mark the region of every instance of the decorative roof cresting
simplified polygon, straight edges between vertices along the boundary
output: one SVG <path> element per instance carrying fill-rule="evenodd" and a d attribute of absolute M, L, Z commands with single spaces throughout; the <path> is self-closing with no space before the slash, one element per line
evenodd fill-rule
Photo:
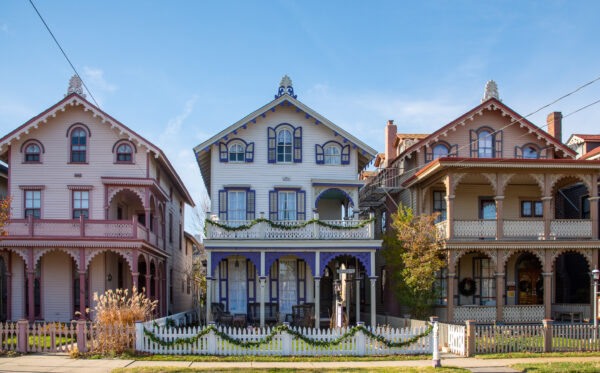
<path fill-rule="evenodd" d="M 70 78 L 69 82 L 69 86 L 67 91 L 68 92 L 64 95 L 67 96 L 73 93 L 76 93 L 81 96 L 85 98 L 86 96 L 83 92 L 82 85 L 82 81 L 78 75 L 74 75 Z"/>
<path fill-rule="evenodd" d="M 277 94 L 275 95 L 275 99 L 276 99 L 286 94 L 296 99 L 297 97 L 298 96 L 294 94 L 294 92 L 291 79 L 288 75 L 284 75 L 281 80 L 279 88 Z"/>
<path fill-rule="evenodd" d="M 498 88 L 497 84 L 494 80 L 490 80 L 486 83 L 484 95 L 481 101 L 484 102 L 491 98 L 494 98 L 500 101 L 501 101 L 499 97 Z"/>

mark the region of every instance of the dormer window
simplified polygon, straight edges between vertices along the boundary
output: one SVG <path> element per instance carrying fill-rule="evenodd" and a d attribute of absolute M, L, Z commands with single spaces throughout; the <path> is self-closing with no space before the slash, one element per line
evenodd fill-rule
<path fill-rule="evenodd" d="M 41 144 L 36 140 L 31 140 L 26 142 L 22 148 L 24 155 L 24 163 L 41 163 L 41 153 L 43 152 L 43 148 Z"/>
<path fill-rule="evenodd" d="M 244 162 L 245 156 L 245 150 L 242 144 L 238 143 L 233 143 L 229 148 L 229 161 L 232 162 Z"/>
<path fill-rule="evenodd" d="M 457 144 L 451 145 L 444 141 L 439 141 L 435 143 L 430 147 L 426 150 L 425 157 L 426 163 L 430 162 L 438 158 L 447 157 L 456 157 L 458 154 L 458 148 Z"/>
<path fill-rule="evenodd" d="M 325 164 L 330 165 L 339 165 L 341 162 L 341 154 L 339 146 L 335 145 L 330 145 L 325 148 L 324 155 L 324 160 Z"/>
<path fill-rule="evenodd" d="M 125 163 L 129 163 L 132 162 L 133 156 L 133 150 L 131 146 L 128 144 L 124 143 L 120 145 L 119 145 L 117 149 L 117 162 Z"/>
<path fill-rule="evenodd" d="M 292 160 L 292 136 L 291 132 L 287 129 L 281 129 L 277 134 L 277 163 L 290 163 Z"/>
<path fill-rule="evenodd" d="M 433 149 L 433 159 L 435 159 L 448 156 L 449 150 L 447 146 L 443 144 L 437 144 Z"/>
<path fill-rule="evenodd" d="M 86 163 L 87 159 L 86 155 L 87 151 L 87 134 L 85 130 L 81 128 L 75 128 L 71 133 L 71 153 L 70 157 L 71 163 Z"/>

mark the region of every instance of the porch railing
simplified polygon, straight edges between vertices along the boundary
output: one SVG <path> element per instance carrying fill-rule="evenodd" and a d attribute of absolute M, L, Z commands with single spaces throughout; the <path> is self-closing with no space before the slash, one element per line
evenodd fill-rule
<path fill-rule="evenodd" d="M 207 239 L 264 239 L 268 240 L 287 239 L 293 240 L 312 239 L 321 239 L 325 240 L 336 239 L 374 239 L 374 221 L 363 224 L 365 220 L 323 220 L 324 226 L 315 222 L 302 227 L 296 227 L 291 229 L 278 226 L 273 226 L 266 222 L 259 222 L 246 229 L 238 230 L 232 230 L 224 227 L 229 227 L 234 228 L 243 225 L 249 225 L 253 221 L 217 221 L 218 225 L 207 222 L 206 227 Z M 289 226 L 289 227 L 301 225 L 306 221 L 277 221 L 277 225 Z M 337 229 L 333 227 L 339 227 L 342 229 Z"/>
<path fill-rule="evenodd" d="M 544 220 L 513 219 L 504 219 L 503 222 L 503 231 L 504 237 L 509 238 L 523 238 L 536 239 L 539 237 L 544 235 Z"/>
<path fill-rule="evenodd" d="M 496 306 L 474 306 L 460 306 L 454 307 L 453 313 L 454 321 L 459 323 L 468 320 L 473 320 L 479 322 L 494 322 L 496 319 Z"/>
<path fill-rule="evenodd" d="M 479 219 L 475 220 L 454 220 L 454 236 L 458 238 L 495 238 L 497 230 L 497 224 L 496 219 Z"/>
<path fill-rule="evenodd" d="M 529 323 L 538 322 L 544 318 L 544 305 L 507 305 L 503 307 L 503 321 L 507 323 Z"/>
<path fill-rule="evenodd" d="M 137 222 L 136 217 L 129 220 L 110 220 L 74 219 L 34 219 L 31 216 L 27 219 L 11 219 L 6 227 L 7 239 L 14 238 L 46 238 L 50 239 L 73 238 L 81 237 L 86 238 L 123 239 L 137 239 L 146 240 L 156 246 L 162 247 L 162 238 L 158 236 L 152 231 L 148 237 L 146 228 Z"/>
<path fill-rule="evenodd" d="M 592 238 L 592 223 L 591 219 L 555 219 L 550 222 L 550 233 L 557 238 Z"/>
<path fill-rule="evenodd" d="M 589 219 L 555 219 L 550 221 L 550 229 L 549 233 L 550 239 L 583 239 L 592 237 L 592 221 Z M 502 232 L 505 239 L 539 239 L 544 237 L 545 229 L 545 222 L 541 219 L 529 220 L 531 219 L 502 219 Z M 453 232 L 455 238 L 495 238 L 497 235 L 497 219 L 473 219 L 469 220 L 461 219 L 452 220 L 454 225 Z M 448 222 L 444 221 L 437 224 L 438 229 L 444 237 L 448 237 Z"/>

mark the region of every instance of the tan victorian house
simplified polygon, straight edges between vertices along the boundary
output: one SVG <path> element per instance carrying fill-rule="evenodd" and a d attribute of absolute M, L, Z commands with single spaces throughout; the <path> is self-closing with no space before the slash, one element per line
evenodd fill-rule
<path fill-rule="evenodd" d="M 440 274 L 437 282 L 440 290 L 437 312 L 441 318 L 451 322 L 474 320 L 481 322 L 503 321 L 507 323 L 536 322 L 548 318 L 576 321 L 591 318 L 592 280 L 589 272 L 598 265 L 598 181 L 600 161 L 576 159 L 577 152 L 561 142 L 561 112 L 551 113 L 547 119 L 547 133 L 511 109 L 498 98 L 496 83 L 489 81 L 481 104 L 427 136 L 412 139 L 410 146 L 397 141 L 396 127 L 391 120 L 386 127 L 386 148 L 377 175 L 365 175 L 366 185 L 361 191 L 361 206 L 371 209 L 379 218 L 379 232 L 384 231 L 398 203 L 409 206 L 419 213 L 439 214 L 438 227 L 444 236 L 448 255 L 447 269 Z M 378 275 L 384 280 L 380 290 L 385 293 L 391 292 L 385 265 L 379 262 Z M 385 312 L 400 314 L 403 308 L 390 302 L 381 306 Z"/>

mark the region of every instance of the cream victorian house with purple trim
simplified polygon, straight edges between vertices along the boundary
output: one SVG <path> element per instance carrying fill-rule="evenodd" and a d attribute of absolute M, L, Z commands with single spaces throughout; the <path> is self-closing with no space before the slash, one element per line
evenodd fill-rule
<path fill-rule="evenodd" d="M 382 242 L 374 239 L 373 223 L 366 217 L 358 218 L 358 192 L 363 183 L 357 176 L 377 154 L 373 149 L 297 100 L 290 78 L 284 76 L 275 99 L 194 148 L 204 181 L 212 202 L 208 217 L 205 245 L 208 273 L 207 280 L 208 318 L 218 318 L 214 310 L 243 318 L 246 314 L 249 324 L 262 325 L 277 318 L 281 321 L 289 320 L 295 305 L 313 305 L 314 324 L 328 323 L 335 301 L 334 282 L 340 278 L 338 269 L 355 269 L 355 275 L 342 275 L 342 297 L 350 314 L 350 321 L 359 321 L 361 311 L 368 312 L 370 307 L 374 319 L 375 291 L 374 257 Z"/>
<path fill-rule="evenodd" d="M 79 77 L 72 77 L 68 92 L 63 99 L 0 139 L 0 157 L 8 166 L 8 195 L 12 196 L 11 217 L 6 236 L 0 243 L 0 263 L 2 294 L 0 308 L 3 320 L 15 320 L 26 317 L 30 320 L 69 321 L 79 312 L 85 314 L 86 308 L 93 308 L 93 293 L 117 288 L 144 287 L 148 296 L 159 301 L 158 315 L 182 311 L 174 309 L 168 289 L 175 283 L 183 283 L 181 263 L 191 262 L 192 252 L 186 257 L 182 250 L 185 203 L 193 206 L 192 199 L 173 167 L 160 149 L 85 99 Z"/>

